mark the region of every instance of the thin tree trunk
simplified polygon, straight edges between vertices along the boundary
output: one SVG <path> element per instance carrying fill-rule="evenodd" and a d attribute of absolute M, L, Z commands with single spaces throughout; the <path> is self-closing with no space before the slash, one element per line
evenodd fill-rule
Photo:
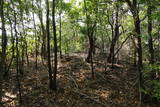
<path fill-rule="evenodd" d="M 42 32 L 42 41 L 41 54 L 42 58 L 45 58 L 47 57 L 46 53 L 47 55 L 46 41 L 46 33 L 44 32 L 46 32 L 43 21 L 43 15 L 41 5 L 41 0 L 40 1 L 39 0 L 40 4 L 38 4 L 39 13 L 38 11 L 38 17 L 40 21 Z M 42 60 L 43 60 L 44 59 L 42 59 Z"/>
<path fill-rule="evenodd" d="M 26 33 L 25 32 L 24 23 L 23 19 L 24 21 L 23 16 L 23 12 L 22 7 L 20 11 L 21 11 L 21 19 L 22 27 L 23 31 L 20 33 L 21 39 L 21 44 L 22 46 L 21 53 L 22 51 L 21 55 L 22 57 L 20 69 L 20 73 L 23 74 L 24 69 L 24 65 L 25 59 L 24 60 L 25 52 L 25 43 L 24 43 L 26 39 L 25 38 Z M 19 4 L 21 5 L 23 3 L 20 2 Z M 22 33 L 23 33 L 23 34 L 22 35 Z"/>
<path fill-rule="evenodd" d="M 14 53 L 15 55 L 15 51 L 14 47 L 15 49 L 15 45 L 14 41 L 15 39 L 13 35 L 13 27 L 12 22 L 9 15 L 9 9 L 7 7 L 7 15 L 9 22 L 10 27 L 11 31 L 10 29 L 11 33 L 11 38 L 12 48 L 11 46 L 12 51 L 12 55 L 11 60 L 7 68 L 8 68 L 4 75 L 4 76 L 8 76 L 9 71 L 12 64 L 13 60 L 15 56 Z"/>
<path fill-rule="evenodd" d="M 84 0 L 84 4 L 85 12 L 87 22 L 86 26 L 87 24 L 87 34 L 89 41 L 89 46 L 88 55 L 86 59 L 86 60 L 89 64 L 91 61 L 91 59 L 93 51 L 93 43 L 94 39 L 93 41 L 93 35 L 91 34 L 93 34 L 91 30 L 90 28 L 89 30 L 90 21 L 89 23 L 90 18 L 88 14 L 88 8 L 87 10 L 86 0 Z M 93 28 L 94 28 L 94 27 L 93 26 Z M 93 29 L 92 28 L 92 30 L 93 30 Z"/>
<path fill-rule="evenodd" d="M 115 27 L 113 33 L 112 40 L 110 48 L 110 53 L 108 58 L 108 62 L 111 62 L 112 63 L 112 67 L 113 67 L 115 56 L 114 57 L 115 51 L 114 53 L 115 49 L 115 46 L 117 41 L 119 37 L 119 7 L 117 3 L 116 8 L 116 16 L 114 17 L 116 17 L 115 21 L 116 19 L 115 23 Z"/>
<path fill-rule="evenodd" d="M 142 61 L 142 53 L 141 38 L 141 31 L 140 24 L 139 13 L 138 6 L 136 5 L 138 5 L 136 0 L 133 2 L 134 6 L 133 4 L 134 10 L 133 16 L 134 22 L 135 30 L 137 41 L 138 42 L 137 45 L 138 46 L 137 49 L 138 63 L 137 61 L 138 66 L 139 78 L 139 98 L 141 102 L 142 100 L 142 95 L 141 88 L 143 88 L 143 84 L 142 73 L 142 66 L 143 68 Z"/>
<path fill-rule="evenodd" d="M 29 60 L 28 49 L 28 45 L 25 37 L 24 41 L 25 45 L 25 51 L 27 62 L 27 66 L 29 66 Z"/>
<path fill-rule="evenodd" d="M 19 42 L 18 38 L 17 25 L 17 19 L 15 10 L 13 8 L 14 16 L 14 28 L 15 32 L 16 44 L 16 69 L 17 73 L 16 77 L 17 79 L 17 83 L 19 94 L 19 102 L 21 106 L 22 101 L 21 88 L 21 84 L 19 74 L 19 50 L 18 45 L 19 47 L 18 42 Z M 14 6 L 13 1 L 11 1 L 13 6 Z"/>
<path fill-rule="evenodd" d="M 2 45 L 2 52 L 1 56 L 0 69 L 1 67 L 0 72 L 0 104 L 1 106 L 2 99 L 2 95 L 3 81 L 3 76 L 6 70 L 6 54 L 7 40 L 7 36 L 5 26 L 4 11 L 3 12 L 4 8 L 4 0 L 0 0 L 0 16 L 2 24 L 2 43 L 1 41 Z"/>
<path fill-rule="evenodd" d="M 94 41 L 92 37 L 90 35 L 89 37 L 89 46 L 88 55 L 86 59 L 87 62 L 89 63 L 93 62 L 91 61 L 92 57 L 91 59 L 92 56 L 93 50 L 93 41 Z"/>
<path fill-rule="evenodd" d="M 151 19 L 152 12 L 152 8 L 149 2 L 147 11 L 148 17 L 148 31 L 149 39 L 148 41 L 149 51 L 150 56 L 149 60 L 152 65 L 154 62 L 154 52 L 153 45 L 152 32 L 152 17 Z"/>
<path fill-rule="evenodd" d="M 34 31 L 35 29 L 34 33 L 35 37 L 35 46 L 36 50 L 35 48 L 36 54 L 36 56 L 35 67 L 37 71 L 37 64 L 38 66 L 37 62 L 38 63 L 37 59 L 38 55 L 38 51 L 37 47 L 38 49 L 37 41 L 38 43 L 37 36 L 37 31 L 35 22 L 35 18 L 34 11 L 32 14 L 34 26 Z M 33 2 L 33 0 L 32 1 L 32 7 L 34 7 Z"/>
<path fill-rule="evenodd" d="M 94 33 L 94 29 L 96 26 L 96 20 L 93 26 L 92 26 L 91 22 L 90 24 L 90 16 L 88 15 L 88 11 L 87 7 L 86 0 L 84 0 L 84 5 L 85 13 L 87 22 L 86 26 L 87 24 L 87 34 L 89 41 L 89 46 L 88 55 L 86 59 L 86 60 L 88 63 L 92 63 L 91 64 L 92 78 L 94 78 L 94 73 L 93 58 L 94 44 L 94 36 L 93 38 Z M 90 25 L 91 24 L 92 30 L 90 27 L 89 29 Z"/>
<path fill-rule="evenodd" d="M 142 53 L 141 38 L 141 33 L 140 22 L 141 22 L 139 18 L 139 9 L 138 5 L 137 0 L 129 1 L 131 0 L 125 0 L 130 8 L 130 10 L 133 16 L 135 31 L 136 38 L 138 43 L 137 44 L 137 48 L 138 62 L 138 67 L 137 65 L 139 76 L 139 99 L 141 103 L 142 99 L 142 93 L 140 89 L 143 88 L 143 84 L 142 73 L 142 66 L 143 68 L 142 61 Z"/>
<path fill-rule="evenodd" d="M 48 58 L 48 66 L 49 80 L 49 87 L 52 91 L 53 87 L 52 74 L 51 62 L 50 49 L 50 31 L 49 24 L 50 26 L 49 15 L 49 2 L 50 1 L 46 0 L 47 11 L 46 18 L 46 28 L 47 34 L 46 32 L 47 36 L 47 48 L 48 52 L 46 53 L 48 53 L 47 58 L 48 56 L 47 60 Z"/>
<path fill-rule="evenodd" d="M 59 49 L 60 53 L 60 58 L 62 58 L 62 49 L 61 45 L 62 39 L 62 20 L 61 19 L 62 15 L 61 17 L 62 11 L 62 0 L 60 2 L 60 7 L 61 5 L 60 9 L 59 18 L 60 16 L 59 22 L 60 26 L 59 31 L 59 48 L 60 50 Z"/>
<path fill-rule="evenodd" d="M 57 48 L 58 50 L 57 46 L 57 42 L 56 29 L 55 15 L 55 11 L 56 3 L 55 5 L 56 1 L 57 0 L 53 0 L 52 4 L 53 2 L 52 7 L 52 24 L 53 28 L 54 40 L 54 71 L 53 84 L 53 89 L 56 90 L 57 90 L 56 78 L 57 72 L 57 62 L 58 64 L 57 55 Z"/>
<path fill-rule="evenodd" d="M 20 32 L 21 42 L 22 49 L 21 50 L 21 55 L 18 56 L 21 57 L 19 61 L 20 61 L 19 71 L 21 75 L 22 73 L 23 75 L 24 67 L 24 63 L 25 59 L 24 61 L 24 56 L 25 52 L 24 54 L 25 50 L 24 43 L 24 38 L 22 32 Z M 23 22 L 22 21 L 22 23 L 23 23 Z"/>

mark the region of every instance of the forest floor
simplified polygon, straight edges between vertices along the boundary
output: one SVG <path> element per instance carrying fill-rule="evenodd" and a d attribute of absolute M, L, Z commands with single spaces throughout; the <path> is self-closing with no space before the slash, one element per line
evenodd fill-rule
<path fill-rule="evenodd" d="M 31 57 L 29 65 L 24 67 L 24 74 L 20 77 L 21 84 L 22 100 L 21 107 L 137 107 L 139 103 L 138 102 L 138 91 L 137 84 L 138 80 L 137 72 L 131 65 L 124 62 L 121 64 L 115 64 L 113 69 L 111 69 L 111 64 L 108 63 L 104 64 L 104 55 L 99 55 L 94 58 L 94 67 L 95 77 L 93 80 L 92 76 L 90 64 L 86 63 L 84 59 L 84 55 L 75 54 L 77 55 L 64 56 L 59 62 L 58 66 L 57 83 L 58 88 L 56 92 L 52 91 L 48 89 L 48 76 L 47 67 L 44 66 L 41 61 L 39 61 L 37 71 L 35 68 L 35 60 Z M 3 85 L 4 89 L 3 88 L 4 95 L 3 100 L 5 103 L 6 107 L 18 107 L 19 105 L 18 101 L 19 101 L 18 89 L 17 86 L 16 72 L 13 68 L 9 76 L 5 81 Z M 156 103 L 155 105 L 144 104 L 143 107 L 156 107 Z"/>

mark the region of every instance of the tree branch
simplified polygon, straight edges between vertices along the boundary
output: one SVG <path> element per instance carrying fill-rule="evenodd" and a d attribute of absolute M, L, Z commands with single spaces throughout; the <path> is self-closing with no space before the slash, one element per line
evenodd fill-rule
<path fill-rule="evenodd" d="M 123 44 L 127 41 L 130 36 L 128 36 L 122 43 L 115 53 L 114 56 L 115 57 L 123 46 Z"/>

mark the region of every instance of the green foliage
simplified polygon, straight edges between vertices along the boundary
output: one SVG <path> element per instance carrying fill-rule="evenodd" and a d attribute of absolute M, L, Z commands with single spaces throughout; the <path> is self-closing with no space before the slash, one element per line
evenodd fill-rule
<path fill-rule="evenodd" d="M 151 64 L 149 65 L 145 65 L 143 71 L 143 77 L 145 81 L 144 82 L 144 89 L 142 89 L 142 91 L 145 95 L 149 96 L 153 99 L 155 99 L 160 100 L 160 80 L 159 76 L 160 72 L 160 65 L 156 64 L 151 65 Z"/>

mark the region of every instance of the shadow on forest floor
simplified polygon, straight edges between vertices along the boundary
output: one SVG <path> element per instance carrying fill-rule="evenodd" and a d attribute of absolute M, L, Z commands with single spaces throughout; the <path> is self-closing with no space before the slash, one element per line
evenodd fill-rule
<path fill-rule="evenodd" d="M 104 107 L 134 107 L 138 106 L 138 102 L 137 97 L 138 93 L 137 86 L 137 74 L 135 69 L 129 65 L 125 64 L 115 64 L 113 69 L 111 69 L 111 64 L 105 64 L 103 60 L 105 60 L 103 56 L 99 57 L 99 56 L 95 57 L 94 66 L 95 77 L 93 80 L 91 77 L 91 69 L 90 64 L 86 63 L 81 55 L 75 55 L 71 56 L 65 56 L 60 60 L 58 65 L 57 84 L 58 88 L 57 92 L 53 92 L 48 89 L 48 73 L 47 68 L 43 66 L 43 64 L 39 61 L 37 71 L 35 68 L 35 61 L 30 57 L 30 64 L 28 68 L 27 65 L 24 69 L 24 75 L 20 77 L 21 82 L 22 100 L 21 106 L 24 107 Z M 3 89 L 4 95 L 3 99 L 6 103 L 4 104 L 8 107 L 17 107 L 19 103 L 18 102 L 18 93 L 16 77 L 16 71 L 13 69 L 10 76 L 6 80 L 4 83 L 4 91 Z M 147 107 L 147 104 L 143 106 Z M 153 105 L 149 107 L 153 107 Z"/>

